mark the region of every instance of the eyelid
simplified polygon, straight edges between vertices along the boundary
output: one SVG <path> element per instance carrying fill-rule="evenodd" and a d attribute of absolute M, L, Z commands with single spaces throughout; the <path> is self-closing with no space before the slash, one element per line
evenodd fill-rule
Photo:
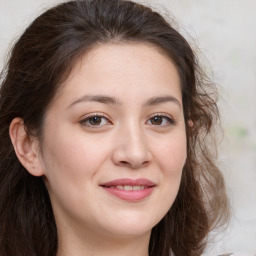
<path fill-rule="evenodd" d="M 166 118 L 169 120 L 169 125 L 159 125 L 159 127 L 164 127 L 174 125 L 176 125 L 176 122 L 172 115 L 166 113 L 158 112 L 160 113 L 156 113 L 152 114 L 148 117 L 146 122 L 147 122 L 152 118 L 157 116 L 161 117 Z M 158 125 L 153 125 L 156 126 Z"/>
<path fill-rule="evenodd" d="M 79 122 L 80 124 L 88 127 L 92 127 L 97 128 L 97 125 L 93 126 L 94 125 L 86 125 L 86 123 L 84 123 L 90 119 L 90 118 L 97 117 L 105 118 L 108 122 L 108 124 L 107 125 L 112 124 L 112 120 L 111 122 L 110 117 L 109 118 L 106 114 L 102 113 L 94 112 L 96 113 L 91 113 L 84 115 L 80 121 Z M 99 125 L 98 124 L 98 128 L 104 126 L 106 125 Z"/>

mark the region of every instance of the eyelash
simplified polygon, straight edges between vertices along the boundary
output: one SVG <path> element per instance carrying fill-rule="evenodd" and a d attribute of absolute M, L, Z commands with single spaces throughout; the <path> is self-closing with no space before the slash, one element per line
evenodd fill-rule
<path fill-rule="evenodd" d="M 105 119 L 107 123 L 106 125 L 112 124 L 111 121 L 108 120 L 110 119 L 102 114 L 92 114 L 87 116 L 79 122 L 82 126 L 83 125 L 90 127 L 99 127 L 103 125 L 99 125 L 96 124 L 94 125 L 90 123 L 89 124 L 86 122 L 91 122 L 89 121 L 96 117 L 99 117 L 101 122 L 102 122 L 102 119 Z M 102 124 L 104 125 L 106 124 Z"/>
<path fill-rule="evenodd" d="M 93 114 L 88 116 L 87 116 L 79 122 L 82 126 L 83 125 L 90 127 L 99 127 L 112 124 L 108 117 L 107 117 L 102 114 Z M 151 125 L 155 126 L 164 127 L 171 126 L 176 124 L 176 122 L 173 118 L 168 115 L 160 113 L 158 113 L 151 116 L 150 116 L 146 123 L 147 124 L 150 120 L 151 122 L 150 126 Z M 97 117 L 100 118 L 100 124 L 91 124 L 90 122 L 88 125 L 88 122 L 92 121 L 93 118 Z M 159 118 L 157 117 L 161 118 L 161 124 L 152 124 L 153 117 L 154 118 Z M 106 120 L 106 124 L 101 124 L 102 123 L 102 119 L 104 119 Z M 163 120 L 164 120 L 168 123 L 166 124 L 162 125 Z"/>
<path fill-rule="evenodd" d="M 164 120 L 168 123 L 163 125 L 162 123 L 158 125 L 151 124 L 151 125 L 163 127 L 167 127 L 169 126 L 176 125 L 176 121 L 170 116 L 166 114 L 160 113 L 156 113 L 158 114 L 155 114 L 149 117 L 148 121 L 147 122 L 151 120 L 151 122 L 153 118 L 159 117 L 163 120 L 162 121 Z"/>

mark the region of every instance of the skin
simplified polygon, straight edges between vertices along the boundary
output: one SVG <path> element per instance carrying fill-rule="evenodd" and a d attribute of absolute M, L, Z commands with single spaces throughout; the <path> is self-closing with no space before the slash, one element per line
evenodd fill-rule
<path fill-rule="evenodd" d="M 152 227 L 160 221 L 172 205 L 178 192 L 183 167 L 186 160 L 186 136 L 179 76 L 173 62 L 159 49 L 152 45 L 133 43 L 135 44 L 109 44 L 98 46 L 87 53 L 77 62 L 72 72 L 46 113 L 40 150 L 36 139 L 30 138 L 26 135 L 22 120 L 18 118 L 14 119 L 10 127 L 10 135 L 20 161 L 32 175 L 43 176 L 49 192 L 56 220 L 60 247 L 58 254 L 62 256 L 71 255 L 77 256 L 84 255 L 131 255 L 146 256 Z M 129 201 L 118 198 L 105 190 L 99 185 L 113 180 L 125 178 L 135 179 L 145 178 L 155 183 L 152 194 L 139 201 Z"/>

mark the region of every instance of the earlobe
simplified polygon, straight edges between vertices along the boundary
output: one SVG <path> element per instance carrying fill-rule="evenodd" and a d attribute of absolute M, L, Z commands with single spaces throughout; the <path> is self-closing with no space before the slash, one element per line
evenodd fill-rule
<path fill-rule="evenodd" d="M 189 127 L 193 128 L 194 124 L 192 120 L 190 119 L 189 118 L 188 123 Z"/>
<path fill-rule="evenodd" d="M 27 170 L 29 173 L 35 176 L 40 176 L 44 175 L 44 171 L 40 160 L 40 154 L 37 140 L 28 135 L 25 129 L 23 119 L 19 118 L 14 118 L 11 123 L 9 129 L 9 133 L 15 152 L 17 157 L 21 163 Z"/>

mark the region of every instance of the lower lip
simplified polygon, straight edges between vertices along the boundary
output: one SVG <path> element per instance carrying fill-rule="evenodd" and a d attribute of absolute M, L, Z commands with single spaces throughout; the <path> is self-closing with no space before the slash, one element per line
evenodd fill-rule
<path fill-rule="evenodd" d="M 114 188 L 107 187 L 103 187 L 106 191 L 115 196 L 123 200 L 130 201 L 138 201 L 142 200 L 147 197 L 151 194 L 154 188 L 155 187 L 150 187 L 140 190 L 133 190 L 127 191 Z"/>

